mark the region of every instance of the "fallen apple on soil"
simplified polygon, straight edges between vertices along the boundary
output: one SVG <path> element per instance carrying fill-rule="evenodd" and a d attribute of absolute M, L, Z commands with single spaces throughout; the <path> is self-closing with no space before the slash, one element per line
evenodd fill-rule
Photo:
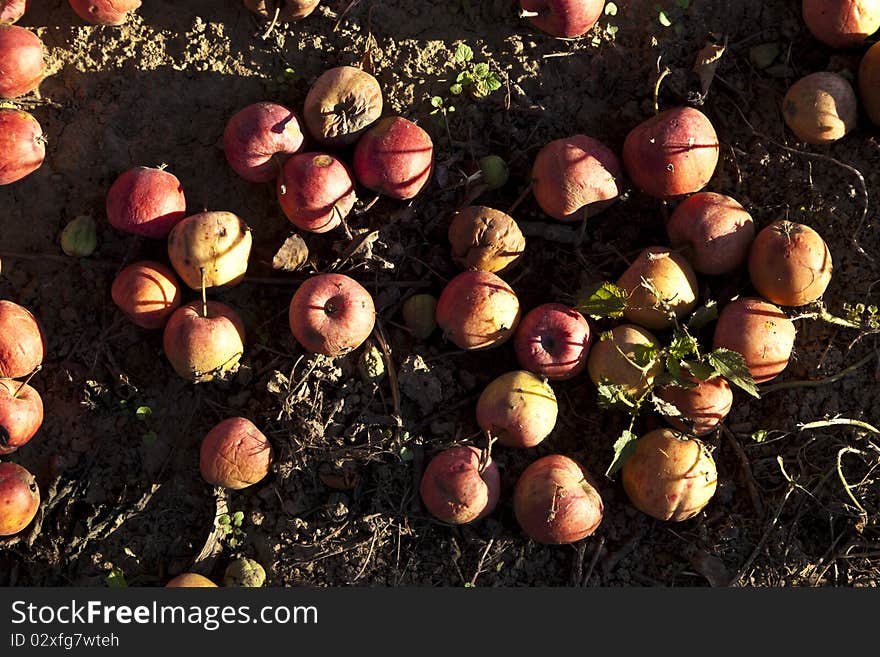
<path fill-rule="evenodd" d="M 448 236 L 452 249 L 452 259 L 463 268 L 493 272 L 501 271 L 520 258 L 525 250 L 526 241 L 518 225 L 510 215 L 495 209 L 483 206 L 468 206 L 456 212 L 449 225 Z"/>
<path fill-rule="evenodd" d="M 751 215 L 735 200 L 728 196 L 712 192 L 700 192 L 690 196 L 679 204 L 672 213 L 666 225 L 666 230 L 673 248 L 680 250 L 696 272 L 709 275 L 720 275 L 729 273 L 740 267 L 746 260 L 750 246 L 755 236 L 755 226 Z"/>
<path fill-rule="evenodd" d="M 23 16 L 30 4 L 32 0 L 0 0 L 0 24 L 13 24 Z"/>
<path fill-rule="evenodd" d="M 43 361 L 46 345 L 44 334 L 39 322 L 29 310 L 11 301 L 0 299 L 0 378 L 18 378 L 27 376 L 37 368 Z"/>
<path fill-rule="evenodd" d="M 685 380 L 691 383 L 693 387 L 670 385 L 657 389 L 656 394 L 662 400 L 674 406 L 681 416 L 664 415 L 665 420 L 678 430 L 698 436 L 702 436 L 714 431 L 731 410 L 733 399 L 733 392 L 727 381 L 719 376 L 704 380 L 691 376 L 684 376 Z"/>
<path fill-rule="evenodd" d="M 779 220 L 762 229 L 754 240 L 749 253 L 749 272 L 751 281 L 758 293 L 771 302 L 783 306 L 801 306 L 815 301 L 823 295 L 832 277 L 832 259 L 827 245 L 821 236 L 809 226 L 786 220 Z"/>
<path fill-rule="evenodd" d="M 770 303 L 758 298 L 744 297 L 730 302 L 722 309 L 716 324 L 713 340 L 713 349 L 725 348 L 741 354 L 755 382 L 762 383 L 775 378 L 787 367 L 794 343 L 796 333 L 794 324 L 781 309 Z"/>
<path fill-rule="evenodd" d="M 717 487 L 717 471 L 713 457 L 702 442 L 695 438 L 687 438 L 678 432 L 668 429 L 655 429 L 637 440 L 635 450 L 624 463 L 621 471 L 624 490 L 632 503 L 639 511 L 663 521 L 682 521 L 693 517 L 705 507 L 714 495 Z"/>
<path fill-rule="evenodd" d="M 640 397 L 650 386 L 663 369 L 662 362 L 652 353 L 660 347 L 656 337 L 647 330 L 632 324 L 621 324 L 602 336 L 591 347 L 588 358 L 587 367 L 590 378 L 597 386 L 607 384 L 618 386 L 633 399 Z"/>
<path fill-rule="evenodd" d="M 110 225 L 119 230 L 153 239 L 164 238 L 186 215 L 186 201 L 182 187 L 177 177 L 164 169 L 138 166 L 124 172 L 114 182 L 107 193 L 106 202 L 107 215 Z"/>
<path fill-rule="evenodd" d="M 837 141 L 849 133 L 856 127 L 858 120 L 857 110 L 858 102 L 852 86 L 846 78 L 834 72 L 817 72 L 805 76 L 796 81 L 787 91 L 782 101 L 782 111 L 785 122 L 799 140 L 812 144 L 825 144 Z"/>
<path fill-rule="evenodd" d="M 163 335 L 163 350 L 174 370 L 182 377 L 196 383 L 206 382 L 225 378 L 235 371 L 244 352 L 245 328 L 240 316 L 230 307 L 218 301 L 192 302 L 175 310 L 166 323 Z"/>
<path fill-rule="evenodd" d="M 273 21 L 277 11 L 277 20 L 281 22 L 292 22 L 300 20 L 308 16 L 316 9 L 321 0 L 244 0 L 244 4 L 249 10 Z"/>
<path fill-rule="evenodd" d="M 546 303 L 533 308 L 522 319 L 514 335 L 514 348 L 520 367 L 552 380 L 570 379 L 583 371 L 586 366 L 592 340 L 592 335 L 589 323 L 581 313 L 565 305 L 556 303 Z"/>
<path fill-rule="evenodd" d="M 252 243 L 251 229 L 242 218 L 228 211 L 209 211 L 187 217 L 179 222 L 171 231 L 168 237 L 168 254 L 173 267 L 185 284 L 193 290 L 215 287 L 235 285 L 243 279 L 247 269 Z"/>
<path fill-rule="evenodd" d="M 372 296 L 361 284 L 346 275 L 327 273 L 313 276 L 299 286 L 294 294 L 289 307 L 289 325 L 294 338 L 308 351 L 331 357 L 341 356 L 359 347 L 371 334 L 375 325 L 376 313 Z"/>
<path fill-rule="evenodd" d="M 272 448 L 266 436 L 248 419 L 241 417 L 232 417 L 222 421 L 212 428 L 204 438 L 200 447 L 200 471 L 205 481 L 212 485 L 236 490 L 240 490 L 259 482 L 268 475 L 272 457 Z"/>
<path fill-rule="evenodd" d="M 602 521 L 604 510 L 603 501 L 590 475 L 580 463 L 564 455 L 554 454 L 537 459 L 522 472 L 515 486 L 513 503 L 516 518 L 522 530 L 534 541 L 545 544 L 566 544 L 573 543 L 593 534 Z"/>
<path fill-rule="evenodd" d="M 709 182 L 713 175 L 718 161 L 719 143 L 714 127 L 708 118 L 700 111 L 690 107 L 677 107 L 663 111 L 632 129 L 626 137 L 623 148 L 623 162 L 627 173 L 637 187 L 650 196 L 665 199 L 699 191 Z"/>
<path fill-rule="evenodd" d="M 366 131 L 358 140 L 353 155 L 353 167 L 356 178 L 363 186 L 372 191 L 399 200 L 406 200 L 415 197 L 424 187 L 431 177 L 434 161 L 433 143 L 427 132 L 413 122 L 401 117 L 388 117 L 380 120 Z"/>
<path fill-rule="evenodd" d="M 474 522 L 487 516 L 496 508 L 500 495 L 500 476 L 497 466 L 489 456 L 483 461 L 483 453 L 474 447 L 462 446 L 447 449 L 434 456 L 425 469 L 420 482 L 420 496 L 428 512 L 439 520 L 451 524 L 464 524 Z"/>
<path fill-rule="evenodd" d="M 846 48 L 859 46 L 880 28 L 880 2 L 876 0 L 802 0 L 802 16 L 807 27 L 818 40 L 833 48 Z"/>
<path fill-rule="evenodd" d="M 0 465 L 0 536 L 11 536 L 20 532 L 28 526 L 35 516 L 38 510 L 40 502 L 40 491 L 34 476 L 25 468 L 15 463 L 3 461 Z"/>
<path fill-rule="evenodd" d="M 444 288 L 438 300 L 436 311 L 437 323 L 446 337 L 461 349 L 469 350 L 484 349 L 500 345 L 512 336 L 519 322 L 520 316 L 519 300 L 511 287 L 496 274 L 480 271 L 465 271 L 452 278 Z"/>
<path fill-rule="evenodd" d="M 500 445 L 517 448 L 527 448 L 536 446 L 547 438 L 556 425 L 558 405 L 554 391 L 544 379 L 530 372 L 519 370 L 503 374 L 490 382 L 479 397 L 476 407 L 477 423 L 486 434 L 496 439 Z"/>
<path fill-rule="evenodd" d="M 621 192 L 622 167 L 615 153 L 601 142 L 585 135 L 579 134 L 573 136 L 552 141 L 544 146 L 536 156 L 532 169 L 533 193 L 538 204 L 546 214 L 560 221 L 577 221 L 589 218 L 600 212 L 616 201 Z"/>
<path fill-rule="evenodd" d="M 70 5 L 76 14 L 83 20 L 92 24 L 114 26 L 122 25 L 133 11 L 141 6 L 141 0 L 69 0 Z"/>
<path fill-rule="evenodd" d="M 575 38 L 581 36 L 590 30 L 595 25 L 602 14 L 605 4 L 604 0 L 520 0 L 521 12 L 520 16 L 526 18 L 537 27 L 550 35 L 561 38 Z"/>
<path fill-rule="evenodd" d="M 39 122 L 30 114 L 20 110 L 0 107 L 0 185 L 8 185 L 23 179 L 38 169 L 44 161 L 46 152 L 46 140 Z"/>
<path fill-rule="evenodd" d="M 38 431 L 43 421 L 43 405 L 40 393 L 26 382 L 20 382 L 9 379 L 0 379 L 0 455 L 10 454 L 30 441 Z"/>
<path fill-rule="evenodd" d="M 164 327 L 168 319 L 181 304 L 181 296 L 177 277 L 171 269 L 162 263 L 151 261 L 142 261 L 126 266 L 116 276 L 111 287 L 111 297 L 116 306 L 136 325 L 146 329 L 159 329 Z"/>
<path fill-rule="evenodd" d="M 330 154 L 309 152 L 293 155 L 286 162 L 278 178 L 277 187 L 278 201 L 285 215 L 294 225 L 302 230 L 315 233 L 324 233 L 338 227 L 350 212 L 356 200 L 355 183 L 351 172 L 346 164 Z"/>
<path fill-rule="evenodd" d="M 217 585 L 207 578 L 199 574 L 193 573 L 184 573 L 175 577 L 166 584 L 165 588 L 217 588 Z"/>
<path fill-rule="evenodd" d="M 35 90 L 43 79 L 45 74 L 44 49 L 41 39 L 31 31 L 23 27 L 12 25 L 0 24 L 0 99 L 13 99 Z"/>
<path fill-rule="evenodd" d="M 223 136 L 224 154 L 231 168 L 240 176 L 246 180 L 257 183 L 275 181 L 286 159 L 301 149 L 304 139 L 303 131 L 298 118 L 291 110 L 279 104 L 270 102 L 260 102 L 246 106 L 234 114 L 227 123 Z"/>
<path fill-rule="evenodd" d="M 60 244 L 64 253 L 72 257 L 84 258 L 92 255 L 97 247 L 97 224 L 91 216 L 81 215 L 76 217 L 65 226 L 60 235 Z"/>
<path fill-rule="evenodd" d="M 367 128 L 381 117 L 383 106 L 382 91 L 376 78 L 362 69 L 350 66 L 341 66 L 327 70 L 314 82 L 305 99 L 303 114 L 306 125 L 311 135 L 320 143 L 329 147 L 340 147 L 353 144 Z"/>
<path fill-rule="evenodd" d="M 665 247 L 648 247 L 642 251 L 617 281 L 617 286 L 627 292 L 627 297 L 624 317 L 631 322 L 652 329 L 663 329 L 672 327 L 676 320 L 685 316 L 696 306 L 698 291 L 698 284 L 696 275 L 688 261 L 681 255 Z"/>

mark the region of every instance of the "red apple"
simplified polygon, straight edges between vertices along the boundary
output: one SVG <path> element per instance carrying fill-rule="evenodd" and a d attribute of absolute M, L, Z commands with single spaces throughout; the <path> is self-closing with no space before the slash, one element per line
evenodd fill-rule
<path fill-rule="evenodd" d="M 130 13 L 141 6 L 141 0 L 69 0 L 70 5 L 76 14 L 85 21 L 92 24 L 117 26 L 124 23 Z"/>
<path fill-rule="evenodd" d="M 469 270 L 459 274 L 449 281 L 439 297 L 436 309 L 436 319 L 445 336 L 461 349 L 468 350 L 484 349 L 500 345 L 512 336 L 520 320 L 520 308 L 518 299 L 512 288 L 501 277 L 489 272 Z"/>
<path fill-rule="evenodd" d="M 248 419 L 241 417 L 232 417 L 222 421 L 212 428 L 204 438 L 200 447 L 200 471 L 203 477 L 209 484 L 239 490 L 261 481 L 268 474 L 272 456 L 271 446 L 265 435 Z"/>
<path fill-rule="evenodd" d="M 556 303 L 547 303 L 536 307 L 525 315 L 519 325 L 514 336 L 514 348 L 519 364 L 523 368 L 552 380 L 560 380 L 572 378 L 585 369 L 593 335 L 588 322 L 580 313 L 565 305 Z"/>
<path fill-rule="evenodd" d="M 278 179 L 278 199 L 284 213 L 293 224 L 302 230 L 317 233 L 324 233 L 336 228 L 349 213 L 356 199 L 354 179 L 348 167 L 340 160 L 328 154 L 318 153 L 301 153 L 291 156 L 284 166 Z"/>
<path fill-rule="evenodd" d="M 39 168 L 44 161 L 46 150 L 46 141 L 39 123 L 31 114 L 20 110 L 3 108 L 0 111 L 0 185 L 7 185 L 21 180 Z"/>
<path fill-rule="evenodd" d="M 27 376 L 42 363 L 46 346 L 45 338 L 39 322 L 26 308 L 7 300 L 0 300 L 0 378 L 17 378 Z"/>
<path fill-rule="evenodd" d="M 233 170 L 244 179 L 253 182 L 269 182 L 277 179 L 280 170 L 287 157 L 299 151 L 303 144 L 304 137 L 299 119 L 290 109 L 276 103 L 260 102 L 249 105 L 235 113 L 227 123 L 224 133 L 224 152 L 227 160 Z"/>
<path fill-rule="evenodd" d="M 522 472 L 515 486 L 513 503 L 516 518 L 523 531 L 536 542 L 547 544 L 564 544 L 573 543 L 592 534 L 602 521 L 604 508 L 602 499 L 589 474 L 581 464 L 566 456 L 555 454 L 540 458 L 532 463 Z"/>
<path fill-rule="evenodd" d="M 444 522 L 452 524 L 465 524 L 479 520 L 490 514 L 496 506 L 500 496 L 500 474 L 496 464 L 489 458 L 481 464 L 481 451 L 468 445 L 444 450 L 431 459 L 423 474 L 420 485 L 420 496 L 427 510 L 435 517 Z"/>
<path fill-rule="evenodd" d="M 244 5 L 252 11 L 268 19 L 273 19 L 277 8 L 278 12 L 278 20 L 282 22 L 292 22 L 300 20 L 308 16 L 316 9 L 321 0 L 244 0 Z"/>
<path fill-rule="evenodd" d="M 558 404 L 555 394 L 546 379 L 524 370 L 515 370 L 501 375 L 488 384 L 479 397 L 476 407 L 477 423 L 486 434 L 496 439 L 501 446 L 517 448 L 529 448 L 538 445 L 548 437 L 555 427 L 558 414 Z"/>
<path fill-rule="evenodd" d="M 12 25 L 0 25 L 0 99 L 12 99 L 26 94 L 36 89 L 45 76 L 44 51 L 43 44 L 39 37 L 27 29 Z"/>
<path fill-rule="evenodd" d="M 43 422 L 43 406 L 41 398 L 37 390 L 27 384 L 8 379 L 0 379 L 0 455 L 12 453 L 33 438 Z"/>
<path fill-rule="evenodd" d="M 874 34 L 880 27 L 880 0 L 802 0 L 802 16 L 807 27 L 818 40 L 833 48 L 850 48 L 862 45 L 866 38 Z"/>
<path fill-rule="evenodd" d="M 636 186 L 649 195 L 659 198 L 668 198 L 696 192 L 706 185 L 714 173 L 718 161 L 719 145 L 715 129 L 707 117 L 700 111 L 690 107 L 676 107 L 662 112 L 640 124 L 630 131 L 625 140 L 623 150 L 623 160 L 626 171 Z"/>
<path fill-rule="evenodd" d="M 14 23 L 21 18 L 30 5 L 31 0 L 0 0 L 0 24 L 10 24 Z"/>
<path fill-rule="evenodd" d="M 135 325 L 148 329 L 156 329 L 163 328 L 168 318 L 181 305 L 180 289 L 174 272 L 164 264 L 152 261 L 142 261 L 130 265 L 121 270 L 114 279 L 111 289 L 111 299 Z"/>
<path fill-rule="evenodd" d="M 186 216 L 186 203 L 182 186 L 176 176 L 162 169 L 139 166 L 125 172 L 118 177 L 109 189 L 106 199 L 107 216 L 110 224 L 121 231 L 156 239 L 165 237 L 177 223 Z"/>
<path fill-rule="evenodd" d="M 656 393 L 659 398 L 673 405 L 682 414 L 678 416 L 664 416 L 673 427 L 696 436 L 701 436 L 712 432 L 730 412 L 733 400 L 733 393 L 727 381 L 719 376 L 704 381 L 690 375 L 684 378 L 695 386 L 685 387 L 671 385 L 660 388 Z"/>
<path fill-rule="evenodd" d="M 584 34 L 592 28 L 601 16 L 605 5 L 604 0 L 519 0 L 522 10 L 521 17 L 527 17 L 536 27 L 553 36 L 563 38 L 575 38 Z"/>
<path fill-rule="evenodd" d="M 344 275 L 327 273 L 315 275 L 304 282 L 294 293 L 289 309 L 289 325 L 294 338 L 308 351 L 332 357 L 343 355 L 359 347 L 373 331 L 376 315 L 373 299 L 367 290 L 352 278 Z"/>
<path fill-rule="evenodd" d="M 245 329 L 240 316 L 229 306 L 217 301 L 208 301 L 206 314 L 201 302 L 194 302 L 179 308 L 169 318 L 163 333 L 163 349 L 174 370 L 182 377 L 196 383 L 225 378 L 235 370 L 244 351 Z"/>
<path fill-rule="evenodd" d="M 0 536 L 11 536 L 17 534 L 28 526 L 36 514 L 40 503 L 40 493 L 34 476 L 25 468 L 15 463 L 3 462 L 0 465 Z"/>
<path fill-rule="evenodd" d="M 410 199 L 417 195 L 428 181 L 433 169 L 433 143 L 427 132 L 414 123 L 401 117 L 389 117 L 381 120 L 363 134 L 358 141 L 353 155 L 353 166 L 357 180 L 370 190 L 400 200 Z"/>
<path fill-rule="evenodd" d="M 549 142 L 537 154 L 532 169 L 533 192 L 536 200 L 545 213 L 559 221 L 577 221 L 594 215 L 605 209 L 617 199 L 621 192 L 622 168 L 616 154 L 601 142 L 585 135 L 580 134 Z"/>

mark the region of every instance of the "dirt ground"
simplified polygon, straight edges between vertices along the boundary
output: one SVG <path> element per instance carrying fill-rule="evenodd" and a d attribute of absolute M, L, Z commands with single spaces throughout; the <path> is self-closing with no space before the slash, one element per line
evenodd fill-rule
<path fill-rule="evenodd" d="M 507 210 L 527 186 L 533 156 L 547 141 L 579 132 L 601 139 L 619 153 L 627 131 L 650 114 L 658 64 L 673 69 L 660 88 L 660 107 L 700 100 L 691 66 L 707 39 L 728 44 L 701 109 L 713 120 L 723 148 L 710 189 L 734 196 L 761 225 L 786 217 L 814 226 L 829 243 L 836 269 L 824 301 L 838 315 L 846 303 L 878 304 L 880 271 L 878 132 L 862 115 L 857 130 L 830 147 L 803 147 L 783 125 L 779 105 L 788 85 L 806 72 L 834 69 L 853 80 L 862 50 L 831 51 L 808 35 L 795 0 L 616 2 L 617 11 L 579 41 L 552 39 L 519 18 L 512 0 L 429 2 L 422 0 L 325 0 L 308 19 L 264 33 L 267 25 L 235 2 L 150 0 L 121 28 L 82 25 L 64 0 L 45 0 L 22 19 L 47 45 L 49 72 L 37 95 L 23 99 L 48 134 L 48 159 L 33 176 L 0 189 L 0 296 L 30 307 L 46 329 L 50 353 L 33 383 L 43 395 L 47 416 L 38 437 L 10 457 L 36 473 L 44 498 L 38 530 L 0 548 L 0 586 L 109 585 L 154 586 L 194 569 L 219 581 L 230 558 L 246 554 L 265 565 L 269 585 L 566 586 L 876 586 L 880 580 L 880 441 L 868 430 L 845 424 L 800 432 L 798 424 L 834 417 L 880 423 L 880 373 L 876 357 L 836 383 L 772 391 L 756 401 L 737 391 L 727 433 L 708 436 L 719 470 L 719 491 L 703 513 L 683 523 L 665 523 L 643 516 L 628 503 L 618 477 L 602 477 L 626 416 L 597 409 L 595 389 L 585 375 L 554 385 L 560 404 L 559 422 L 547 442 L 527 452 L 495 449 L 504 488 L 497 512 L 478 524 L 453 528 L 432 520 L 420 505 L 417 486 L 425 461 L 443 445 L 480 439 L 473 406 L 485 383 L 517 365 L 510 344 L 482 354 L 459 352 L 439 334 L 419 343 L 401 326 L 400 301 L 419 291 L 438 293 L 455 272 L 446 240 L 446 223 L 454 210 L 470 201 L 459 182 L 472 159 L 495 152 L 509 161 L 512 175 L 504 188 L 478 196 L 478 203 Z M 271 270 L 272 255 L 292 229 L 277 205 L 273 186 L 247 183 L 231 173 L 219 143 L 228 116 L 248 103 L 273 99 L 299 111 L 311 82 L 329 66 L 360 63 L 367 49 L 384 93 L 386 112 L 417 120 L 435 139 L 437 175 L 413 203 L 383 200 L 351 220 L 352 229 L 378 231 L 352 255 L 342 231 L 307 238 L 314 260 L 302 273 L 284 274 Z M 133 239 L 107 226 L 103 198 L 115 177 L 130 166 L 162 164 L 182 180 L 190 213 L 210 209 L 235 211 L 252 226 L 255 244 L 247 280 L 219 296 L 243 314 L 249 337 L 242 369 L 230 383 L 191 385 L 175 375 L 161 352 L 161 332 L 146 332 L 125 321 L 110 300 L 110 282 L 125 261 L 164 257 L 164 243 Z M 503 276 L 515 287 L 525 310 L 545 301 L 569 302 L 580 285 L 617 277 L 641 247 L 665 242 L 662 204 L 631 190 L 617 204 L 590 221 L 579 245 L 577 227 L 556 228 L 529 196 L 514 212 L 529 234 L 526 255 Z M 303 354 L 287 328 L 287 305 L 298 280 L 333 263 L 372 292 L 398 377 L 373 385 L 357 376 L 357 354 L 335 360 Z M 536 456 L 569 453 L 597 474 L 606 517 L 594 535 L 573 546 L 542 547 L 524 538 L 512 514 L 511 491 L 518 475 Z M 204 483 L 198 472 L 198 444 L 210 427 L 228 415 L 246 415 L 264 429 L 276 454 L 272 473 L 262 483 L 225 496 Z M 876 352 L 876 335 L 800 318 L 794 359 L 778 381 L 822 380 Z M 447 93 L 458 69 L 452 54 L 462 41 L 499 74 L 505 85 L 482 101 Z M 79 262 L 62 254 L 57 237 L 64 224 L 82 213 L 99 220 L 99 250 Z M 747 273 L 703 282 L 700 296 L 722 301 L 750 291 Z M 227 536 L 214 530 L 216 515 L 243 511 L 241 526 Z M 429 101 L 435 95 L 455 105 L 446 129 Z M 341 463 L 349 469 L 346 491 L 326 485 Z M 647 414 L 636 427 L 640 434 L 662 422 Z M 870 204 L 865 219 L 861 172 Z M 393 421 L 398 394 L 402 428 Z"/>

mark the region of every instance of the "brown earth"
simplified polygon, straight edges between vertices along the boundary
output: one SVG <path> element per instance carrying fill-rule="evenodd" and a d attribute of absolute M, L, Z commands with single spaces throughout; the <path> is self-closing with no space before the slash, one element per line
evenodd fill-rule
<path fill-rule="evenodd" d="M 799 432 L 798 424 L 835 416 L 877 424 L 880 418 L 877 359 L 834 384 L 775 391 L 756 401 L 737 391 L 728 434 L 709 436 L 720 474 L 719 491 L 703 513 L 677 525 L 652 520 L 631 508 L 617 478 L 602 477 L 626 417 L 597 409 L 595 389 L 584 376 L 556 385 L 561 417 L 550 439 L 530 452 L 494 451 L 502 472 L 502 502 L 490 519 L 455 529 L 431 520 L 420 506 L 416 486 L 426 458 L 453 441 L 481 441 L 474 419 L 475 398 L 490 379 L 516 366 L 510 344 L 487 353 L 462 354 L 438 335 L 415 342 L 401 326 L 400 302 L 415 291 L 438 292 L 455 271 L 444 232 L 451 212 L 466 202 L 461 173 L 473 159 L 493 152 L 510 161 L 512 175 L 505 188 L 479 196 L 479 203 L 506 210 L 527 186 L 532 157 L 546 141 L 582 131 L 620 151 L 627 130 L 653 113 L 652 90 L 659 66 L 673 69 L 660 88 L 661 108 L 699 99 L 692 64 L 709 37 L 728 44 L 702 109 L 716 126 L 723 149 L 710 189 L 737 197 L 761 226 L 783 217 L 808 223 L 826 237 L 836 269 L 825 299 L 831 313 L 842 314 L 844 303 L 878 303 L 880 241 L 874 192 L 879 183 L 877 130 L 862 115 L 858 129 L 835 145 L 804 149 L 784 127 L 779 104 L 789 84 L 808 71 L 835 70 L 853 79 L 863 49 L 837 53 L 815 42 L 801 22 L 798 2 L 732 3 L 719 1 L 661 2 L 671 25 L 661 26 L 654 3 L 620 1 L 587 37 L 572 41 L 549 38 L 518 18 L 511 0 L 432 2 L 421 0 L 325 0 L 312 17 L 272 29 L 236 3 L 148 1 L 126 25 L 117 28 L 84 26 L 62 0 L 37 3 L 20 24 L 33 29 L 47 45 L 49 73 L 38 95 L 23 99 L 48 134 L 48 160 L 28 179 L 0 189 L 0 295 L 31 307 L 47 330 L 50 354 L 34 382 L 46 402 L 46 421 L 36 439 L 10 457 L 36 473 L 43 492 L 40 529 L 0 547 L 0 585 L 104 585 L 114 568 L 133 586 L 159 585 L 191 568 L 218 580 L 230 558 L 242 553 L 264 564 L 270 585 L 622 586 L 631 585 L 877 586 L 880 549 L 880 444 L 873 432 L 846 424 Z M 259 100 L 276 100 L 299 110 L 311 82 L 329 66 L 360 63 L 367 50 L 385 95 L 386 111 L 418 120 L 435 140 L 437 171 L 428 188 L 410 204 L 383 200 L 350 221 L 354 230 L 375 229 L 365 246 L 350 254 L 342 231 L 307 238 L 314 261 L 300 276 L 277 274 L 268 264 L 290 229 L 275 201 L 273 186 L 248 184 L 230 172 L 219 144 L 225 122 L 236 109 Z M 249 342 L 242 369 L 231 383 L 193 386 L 176 377 L 161 353 L 161 333 L 142 331 L 124 320 L 110 301 L 110 282 L 123 263 L 140 257 L 164 258 L 164 243 L 137 240 L 114 231 L 105 223 L 104 196 L 115 177 L 130 166 L 163 164 L 182 180 L 191 213 L 207 209 L 236 211 L 252 226 L 256 242 L 247 281 L 219 295 L 246 320 Z M 526 256 L 506 274 L 526 309 L 545 301 L 569 302 L 580 285 L 617 277 L 639 248 L 664 241 L 662 204 L 633 191 L 589 223 L 579 244 L 577 227 L 559 230 L 528 197 L 514 213 L 531 228 Z M 333 361 L 303 354 L 287 329 L 287 306 L 297 280 L 332 265 L 362 281 L 373 294 L 398 377 L 373 386 L 357 376 L 356 354 Z M 595 535 L 573 546 L 540 547 L 524 538 L 512 516 L 511 491 L 518 474 L 534 458 L 554 451 L 573 455 L 598 475 L 607 515 Z M 263 428 L 275 447 L 276 464 L 266 481 L 225 498 L 202 481 L 198 471 L 198 442 L 216 422 L 231 414 L 247 415 Z M 875 352 L 876 336 L 801 318 L 795 357 L 779 381 L 825 378 Z M 457 70 L 452 53 L 463 41 L 506 82 L 483 101 L 447 94 Z M 62 226 L 81 213 L 99 220 L 99 250 L 80 262 L 63 255 L 57 239 Z M 750 291 L 746 273 L 702 283 L 701 296 L 722 301 Z M 236 544 L 211 538 L 216 516 L 223 507 L 244 513 Z M 342 460 L 352 465 L 357 485 L 345 491 L 330 488 L 318 473 Z M 437 94 L 456 106 L 446 130 L 429 101 Z M 636 426 L 640 434 L 661 422 L 648 414 Z M 871 203 L 864 221 L 860 171 Z M 392 418 L 399 393 L 402 428 Z M 761 444 L 750 436 L 769 431 Z"/>

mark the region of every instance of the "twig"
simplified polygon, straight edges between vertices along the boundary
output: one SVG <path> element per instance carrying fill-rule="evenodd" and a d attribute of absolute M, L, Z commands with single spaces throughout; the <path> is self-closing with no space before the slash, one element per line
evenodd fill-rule
<path fill-rule="evenodd" d="M 488 542 L 479 559 L 476 570 L 470 581 L 470 586 L 475 586 L 478 577 L 482 571 L 484 562 L 486 557 L 494 542 L 494 537 L 488 541 Z"/>
<path fill-rule="evenodd" d="M 269 37 L 276 25 L 280 15 L 281 7 L 280 3 L 276 5 L 274 14 L 272 19 L 268 27 L 265 31 L 261 36 L 261 40 L 265 40 Z"/>
<path fill-rule="evenodd" d="M 832 419 L 816 421 L 807 423 L 802 423 L 797 426 L 800 431 L 841 425 L 848 426 L 852 426 L 863 429 L 876 434 L 880 434 L 880 430 L 872 425 L 862 421 L 846 418 L 832 418 Z"/>
<path fill-rule="evenodd" d="M 729 442 L 739 459 L 745 477 L 745 481 L 749 496 L 756 513 L 759 518 L 763 518 L 764 514 L 764 509 L 751 466 L 750 462 L 742 447 L 736 437 L 724 424 L 720 424 L 720 429 Z"/>
<path fill-rule="evenodd" d="M 581 586 L 586 586 L 594 570 L 605 543 L 605 536 L 600 537 L 597 545 L 595 549 L 586 573 L 581 582 Z"/>
<path fill-rule="evenodd" d="M 803 380 L 789 381 L 770 385 L 759 389 L 762 396 L 768 393 L 786 389 L 809 387 L 817 387 L 834 383 L 854 372 L 861 367 L 869 362 L 876 357 L 876 352 L 872 352 L 852 365 L 827 378 L 815 380 Z"/>
<path fill-rule="evenodd" d="M 837 458 L 837 472 L 845 491 L 854 504 L 860 511 L 863 517 L 867 517 L 867 512 L 864 508 L 858 501 L 852 492 L 851 488 L 844 475 L 842 469 L 842 456 L 846 453 L 853 453 L 861 455 L 865 453 L 852 447 L 844 447 L 838 451 Z"/>

